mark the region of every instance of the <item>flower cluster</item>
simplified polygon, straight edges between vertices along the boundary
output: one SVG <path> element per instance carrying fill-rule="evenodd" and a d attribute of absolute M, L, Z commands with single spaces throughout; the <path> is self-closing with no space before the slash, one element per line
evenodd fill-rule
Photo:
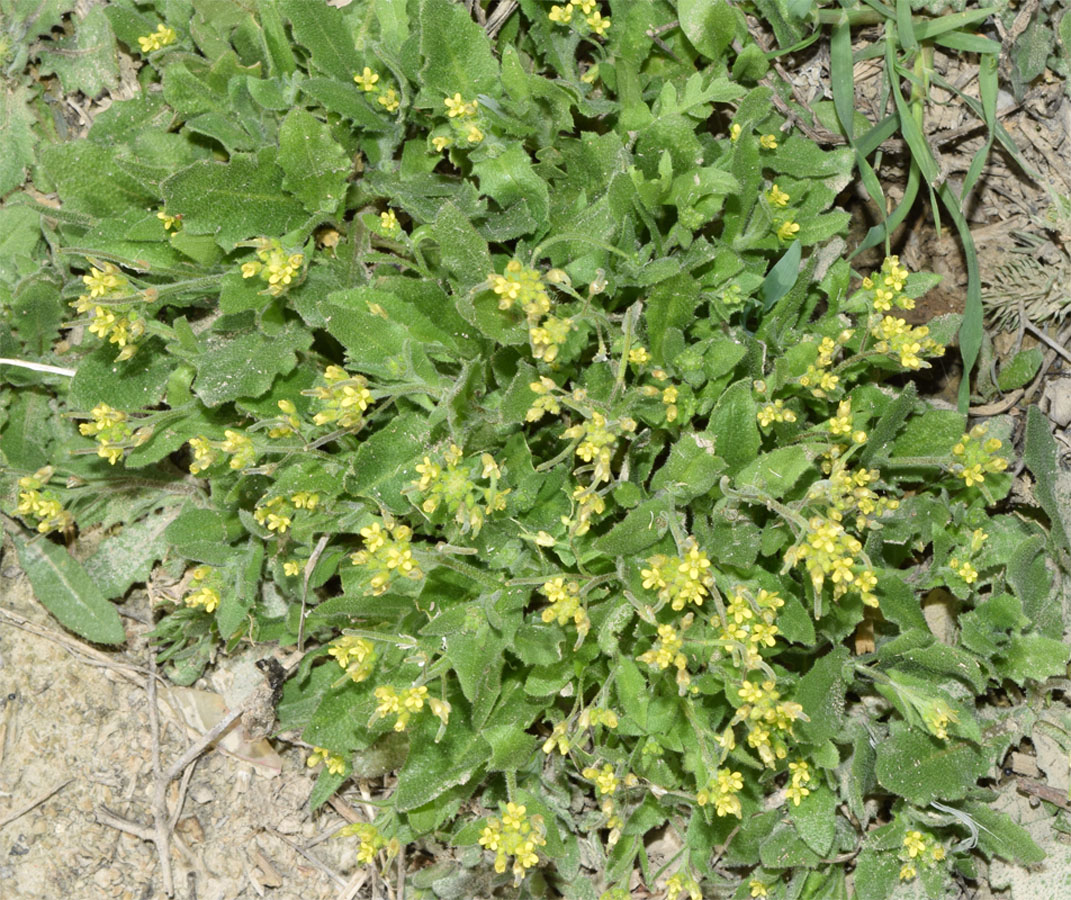
<path fill-rule="evenodd" d="M 666 670 L 671 664 L 677 668 L 678 672 L 686 675 L 687 663 L 687 658 L 681 651 L 683 641 L 676 627 L 670 624 L 662 623 L 657 626 L 657 638 L 653 646 L 638 657 L 640 661 L 660 670 Z M 691 623 L 691 618 L 686 616 L 681 628 L 683 632 Z"/>
<path fill-rule="evenodd" d="M 870 333 L 878 342 L 873 346 L 876 352 L 898 355 L 900 364 L 904 368 L 914 370 L 931 367 L 922 356 L 940 357 L 944 354 L 945 348 L 928 337 L 929 331 L 928 326 L 908 326 L 904 319 L 886 315 L 871 326 Z"/>
<path fill-rule="evenodd" d="M 965 487 L 969 488 L 975 485 L 983 485 L 986 474 L 997 474 L 1007 469 L 1007 460 L 998 454 L 1003 442 L 996 438 L 986 438 L 987 426 L 983 424 L 973 427 L 953 448 L 954 463 L 953 468 L 954 474 L 963 479 Z"/>
<path fill-rule="evenodd" d="M 83 276 L 82 280 L 89 290 L 70 303 L 80 315 L 90 315 L 89 331 L 102 339 L 117 345 L 121 349 L 116 361 L 129 360 L 137 351 L 137 341 L 145 334 L 146 324 L 144 318 L 135 311 L 132 304 L 122 302 L 123 298 L 129 300 L 134 294 L 134 289 L 116 266 L 105 262 L 102 269 L 91 265 L 90 274 Z"/>
<path fill-rule="evenodd" d="M 861 541 L 845 529 L 836 510 L 831 510 L 828 515 L 815 515 L 808 519 L 803 539 L 785 553 L 785 563 L 791 567 L 803 561 L 807 569 L 816 593 L 820 593 L 828 576 L 834 586 L 834 597 L 840 597 L 850 589 L 856 590 L 866 605 L 877 606 L 877 599 L 870 591 L 876 584 L 876 577 L 864 555 Z"/>
<path fill-rule="evenodd" d="M 900 264 L 899 257 L 894 255 L 884 258 L 880 271 L 862 280 L 862 292 L 874 311 L 878 313 L 888 312 L 894 307 L 907 310 L 914 309 L 915 304 L 912 298 L 902 292 L 909 276 L 908 270 Z"/>
<path fill-rule="evenodd" d="M 206 470 L 216 463 L 222 453 L 230 456 L 229 465 L 231 469 L 240 470 L 250 466 L 256 461 L 256 451 L 252 439 L 245 434 L 227 429 L 224 433 L 224 441 L 211 440 L 203 435 L 196 436 L 187 441 L 195 457 L 190 465 L 190 473 L 194 475 Z"/>
<path fill-rule="evenodd" d="M 714 581 L 708 570 L 711 565 L 709 558 L 700 550 L 694 537 L 689 536 L 684 543 L 682 556 L 668 557 L 660 553 L 646 560 L 650 568 L 641 570 L 644 589 L 657 591 L 661 603 L 669 603 L 674 611 L 679 611 L 689 604 L 701 606 Z"/>
<path fill-rule="evenodd" d="M 400 104 L 400 98 L 396 89 L 392 85 L 381 92 L 380 84 L 380 75 L 368 66 L 364 66 L 361 72 L 354 76 L 353 80 L 363 92 L 370 94 L 378 94 L 377 104 L 390 114 L 396 112 Z"/>
<path fill-rule="evenodd" d="M 718 818 L 730 815 L 742 818 L 742 806 L 738 795 L 743 787 L 743 781 L 742 774 L 726 767 L 718 770 L 708 781 L 706 786 L 697 793 L 697 803 L 702 806 L 712 803 Z"/>
<path fill-rule="evenodd" d="M 542 610 L 541 617 L 545 624 L 555 620 L 561 627 L 573 621 L 581 639 L 590 630 L 590 621 L 580 598 L 578 581 L 568 581 L 563 577 L 557 577 L 550 580 L 537 590 L 548 599 L 549 605 Z"/>
<path fill-rule="evenodd" d="M 847 329 L 840 332 L 836 337 L 825 336 L 819 341 L 815 362 L 809 366 L 805 374 L 799 378 L 799 384 L 803 387 L 808 388 L 813 396 L 818 399 L 824 399 L 839 386 L 840 378 L 831 370 L 844 345 L 854 337 L 853 330 Z"/>
<path fill-rule="evenodd" d="M 373 671 L 377 655 L 373 645 L 369 640 L 351 635 L 344 635 L 331 643 L 328 652 L 354 682 L 360 682 L 366 679 Z"/>
<path fill-rule="evenodd" d="M 323 377 L 326 385 L 319 386 L 303 393 L 316 398 L 322 402 L 322 407 L 315 415 L 313 420 L 316 425 L 335 424 L 345 429 L 355 430 L 360 428 L 364 421 L 364 413 L 374 401 L 366 379 L 360 375 L 351 375 L 339 366 L 331 365 L 326 368 Z"/>
<path fill-rule="evenodd" d="M 744 587 L 737 587 L 726 605 L 719 639 L 732 653 L 738 664 L 749 670 L 762 667 L 762 647 L 774 647 L 779 630 L 776 624 L 777 612 L 785 603 L 778 593 L 761 589 L 755 597 Z"/>
<path fill-rule="evenodd" d="M 542 277 L 537 270 L 525 267 L 518 259 L 508 261 L 503 274 L 490 273 L 488 279 L 491 289 L 498 296 L 499 309 L 510 310 L 517 303 L 527 316 L 530 343 L 534 357 L 548 363 L 553 363 L 573 326 L 571 319 L 551 315 L 552 302 Z"/>
<path fill-rule="evenodd" d="M 265 292 L 275 297 L 285 292 L 299 273 L 305 261 L 304 253 L 285 250 L 277 239 L 260 238 L 251 242 L 238 244 L 255 248 L 257 259 L 243 263 L 240 268 L 242 277 L 247 279 L 258 276 L 268 284 Z"/>
<path fill-rule="evenodd" d="M 18 481 L 19 489 L 17 511 L 18 515 L 25 517 L 31 516 L 37 519 L 36 529 L 39 533 L 44 534 L 59 530 L 68 530 L 73 526 L 74 520 L 71 514 L 63 508 L 62 503 L 54 492 L 45 488 L 54 473 L 51 466 L 38 469 L 32 476 L 21 476 Z"/>
<path fill-rule="evenodd" d="M 561 436 L 563 440 L 578 440 L 575 453 L 582 461 L 593 464 L 592 471 L 593 483 L 596 487 L 602 481 L 610 481 L 612 477 L 611 462 L 617 439 L 624 434 L 636 432 L 637 423 L 632 418 L 626 417 L 611 422 L 599 411 L 591 411 L 583 421 L 564 430 Z M 580 392 L 574 392 L 574 398 L 580 397 Z M 577 469 L 575 475 L 583 470 Z"/>
<path fill-rule="evenodd" d="M 422 578 L 423 574 L 413 557 L 411 547 L 412 530 L 407 526 L 388 519 L 382 525 L 378 522 L 361 529 L 360 533 L 364 543 L 364 548 L 350 555 L 352 563 L 364 567 L 370 574 L 370 585 L 373 595 L 381 595 L 387 590 L 395 577 L 401 576 L 414 580 Z"/>
<path fill-rule="evenodd" d="M 467 147 L 475 146 L 484 140 L 485 134 L 481 126 L 481 118 L 479 112 L 479 102 L 475 99 L 466 102 L 459 92 L 445 98 L 443 102 L 446 110 L 446 122 L 432 131 L 430 138 L 433 146 L 438 153 L 455 145 Z"/>
<path fill-rule="evenodd" d="M 365 865 L 373 862 L 377 853 L 384 848 L 388 846 L 388 842 L 373 823 L 354 823 L 344 827 L 338 832 L 339 836 L 356 836 L 359 841 L 356 858 L 358 863 Z"/>
<path fill-rule="evenodd" d="M 501 817 L 488 817 L 479 839 L 479 844 L 495 854 L 495 870 L 500 873 L 505 871 L 509 863 L 509 857 L 514 856 L 512 870 L 518 881 L 539 862 L 537 850 L 546 844 L 541 816 L 528 816 L 525 805 L 510 802 L 501 807 Z"/>
<path fill-rule="evenodd" d="M 573 490 L 571 498 L 575 505 L 572 516 L 562 516 L 561 520 L 563 525 L 570 529 L 570 533 L 577 536 L 582 536 L 590 530 L 592 518 L 605 512 L 606 506 L 604 497 L 592 486 L 586 486 L 579 484 Z"/>
<path fill-rule="evenodd" d="M 899 856 L 903 864 L 899 874 L 900 881 L 908 881 L 917 877 L 919 864 L 929 867 L 934 866 L 944 860 L 946 855 L 945 849 L 932 835 L 928 835 L 916 830 L 908 830 L 905 834 Z"/>
<path fill-rule="evenodd" d="M 127 414 L 102 403 L 91 410 L 91 420 L 80 424 L 79 430 L 82 435 L 94 437 L 99 445 L 96 454 L 113 465 L 123 457 L 124 450 L 144 441 L 151 432 L 140 430 L 136 435 L 129 422 Z"/>
<path fill-rule="evenodd" d="M 326 767 L 327 771 L 332 775 L 340 775 L 344 774 L 346 768 L 346 764 L 344 759 L 341 755 L 333 754 L 325 748 L 313 746 L 313 751 L 308 757 L 306 761 L 306 765 L 311 768 L 317 766 L 322 762 Z"/>
<path fill-rule="evenodd" d="M 177 39 L 177 34 L 173 29 L 160 22 L 155 31 L 146 36 L 138 37 L 138 42 L 142 53 L 147 54 L 151 52 L 159 50 L 166 46 L 173 44 Z"/>
<path fill-rule="evenodd" d="M 899 508 L 899 500 L 878 493 L 871 487 L 880 480 L 880 472 L 876 469 L 851 469 L 845 459 L 838 458 L 830 463 L 828 479 L 814 485 L 808 493 L 808 500 L 812 502 L 821 500 L 825 503 L 830 517 L 839 522 L 848 516 L 854 516 L 855 529 L 860 532 L 867 528 L 877 527 L 877 518 Z"/>
<path fill-rule="evenodd" d="M 787 741 L 794 738 L 792 728 L 795 721 L 804 717 L 802 706 L 796 702 L 782 700 L 775 681 L 768 679 L 758 683 L 746 678 L 736 693 L 743 703 L 737 710 L 727 729 L 718 740 L 726 753 L 735 747 L 735 725 L 744 722 L 748 731 L 747 742 L 758 754 L 764 765 L 771 768 L 788 755 Z"/>
<path fill-rule="evenodd" d="M 552 379 L 542 375 L 538 381 L 530 383 L 529 387 L 532 392 L 536 394 L 536 400 L 528 410 L 526 414 L 526 421 L 531 422 L 539 421 L 545 414 L 558 415 L 561 410 L 561 405 L 553 393 L 558 387 Z"/>
<path fill-rule="evenodd" d="M 979 572 L 972 563 L 972 559 L 981 549 L 988 537 L 982 529 L 974 529 L 971 534 L 969 544 L 966 549 L 949 560 L 948 565 L 953 572 L 968 585 L 974 584 L 978 580 Z"/>
<path fill-rule="evenodd" d="M 503 473 L 491 454 L 484 453 L 477 459 L 464 460 L 461 448 L 452 443 L 447 450 L 434 461 L 431 456 L 425 456 L 422 463 L 415 467 L 420 478 L 412 483 L 413 489 L 425 497 L 419 506 L 429 517 L 442 507 L 461 528 L 462 533 L 478 534 L 487 516 L 505 509 L 509 489 L 500 490 L 498 486 Z M 486 487 L 476 483 L 481 480 L 489 481 Z"/>
<path fill-rule="evenodd" d="M 206 613 L 212 613 L 219 607 L 221 600 L 220 588 L 222 578 L 216 570 L 208 566 L 202 565 L 193 569 L 191 573 L 191 592 L 184 597 L 183 602 L 187 607 L 204 609 Z"/>
<path fill-rule="evenodd" d="M 666 900 L 679 900 L 681 894 L 687 894 L 688 900 L 703 900 L 702 890 L 693 875 L 683 869 L 666 879 Z"/>
<path fill-rule="evenodd" d="M 593 34 L 603 37 L 611 25 L 611 19 L 602 15 L 595 0 L 572 0 L 563 5 L 553 5 L 548 14 L 549 20 L 557 24 L 572 24 L 574 12 L 578 9 L 584 17 L 584 21 Z"/>
<path fill-rule="evenodd" d="M 253 514 L 255 520 L 270 531 L 284 535 L 291 525 L 296 510 L 303 510 L 314 511 L 319 504 L 320 498 L 319 493 L 304 491 L 298 491 L 288 497 L 280 496 L 275 496 L 258 504 Z"/>
<path fill-rule="evenodd" d="M 785 789 L 786 797 L 793 802 L 794 806 L 798 806 L 802 800 L 811 793 L 807 785 L 812 784 L 814 779 L 808 763 L 804 759 L 789 763 L 789 771 L 790 777 Z"/>
<path fill-rule="evenodd" d="M 765 429 L 770 427 L 774 423 L 790 423 L 795 422 L 797 418 L 794 411 L 785 407 L 783 399 L 777 399 L 759 408 L 757 415 L 757 420 L 760 426 Z"/>
<path fill-rule="evenodd" d="M 438 698 L 428 696 L 428 688 L 423 685 L 404 689 L 399 693 L 391 685 L 383 685 L 375 688 L 374 695 L 378 703 L 375 713 L 375 718 L 393 714 L 396 718 L 393 727 L 395 731 L 404 731 L 414 713 L 420 712 L 426 703 L 433 714 L 438 717 L 443 725 L 447 724 L 451 708 L 449 703 Z"/>

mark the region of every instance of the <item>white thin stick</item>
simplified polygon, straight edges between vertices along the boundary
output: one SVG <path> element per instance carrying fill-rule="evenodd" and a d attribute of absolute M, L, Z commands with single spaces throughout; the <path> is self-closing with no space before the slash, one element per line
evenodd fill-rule
<path fill-rule="evenodd" d="M 75 369 L 54 366 L 9 358 L 0 358 L 0 365 L 7 365 L 47 373 L 73 377 L 76 373 Z"/>
<path fill-rule="evenodd" d="M 1029 332 L 1037 338 L 1042 341 L 1067 361 L 1071 363 L 1071 353 L 1058 342 L 1037 328 L 1031 322 L 1025 322 L 1025 330 Z"/>

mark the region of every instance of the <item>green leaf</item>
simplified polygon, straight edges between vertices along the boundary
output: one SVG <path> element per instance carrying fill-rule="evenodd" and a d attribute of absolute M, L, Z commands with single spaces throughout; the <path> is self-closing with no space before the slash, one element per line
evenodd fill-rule
<path fill-rule="evenodd" d="M 668 517 L 671 513 L 671 504 L 667 498 L 654 498 L 643 503 L 633 509 L 606 534 L 597 539 L 595 547 L 598 552 L 607 554 L 613 557 L 624 557 L 636 554 L 660 540 L 668 528 Z"/>
<path fill-rule="evenodd" d="M 481 733 L 491 747 L 491 755 L 488 761 L 490 771 L 517 770 L 526 764 L 536 749 L 536 743 L 533 735 L 527 733 L 523 727 L 515 724 L 485 726 Z"/>
<path fill-rule="evenodd" d="M 184 511 L 166 528 L 164 536 L 175 552 L 184 557 L 211 565 L 222 566 L 233 556 L 233 549 L 227 545 L 231 538 L 223 515 L 215 510 L 192 508 Z"/>
<path fill-rule="evenodd" d="M 68 399 L 71 406 L 85 412 L 102 402 L 124 411 L 136 410 L 155 405 L 163 396 L 172 365 L 166 355 L 143 350 L 128 361 L 115 362 L 116 348 L 112 345 L 106 345 L 98 348 L 82 360 L 71 383 Z"/>
<path fill-rule="evenodd" d="M 135 209 L 143 212 L 145 208 L 159 204 L 155 189 L 133 173 L 118 159 L 114 150 L 88 141 L 72 141 L 46 147 L 41 151 L 40 162 L 49 179 L 55 186 L 65 209 L 87 213 L 93 216 L 112 216 Z"/>
<path fill-rule="evenodd" d="M 453 786 L 466 784 L 475 774 L 487 756 L 487 745 L 483 738 L 467 728 L 463 721 L 453 718 L 439 744 L 425 735 L 423 740 L 414 740 L 405 765 L 399 773 L 393 800 L 398 810 L 407 811 L 428 803 Z"/>
<path fill-rule="evenodd" d="M 414 463 L 424 450 L 427 433 L 426 421 L 418 416 L 407 414 L 394 417 L 389 424 L 372 434 L 361 443 L 355 455 L 351 471 L 345 477 L 344 484 L 346 491 L 354 495 L 384 502 L 389 497 L 394 505 L 408 508 L 408 503 L 399 492 L 407 480 L 411 480 L 415 471 L 402 468 L 408 463 Z"/>
<path fill-rule="evenodd" d="M 731 7 L 723 0 L 678 0 L 678 14 L 681 27 L 689 41 L 698 51 L 711 60 L 721 60 L 726 49 L 732 43 L 736 31 L 737 19 Z"/>
<path fill-rule="evenodd" d="M 672 447 L 666 463 L 653 475 L 650 487 L 652 492 L 666 490 L 673 494 L 675 503 L 682 505 L 708 493 L 714 486 L 726 465 L 724 460 L 714 454 L 712 442 L 693 434 L 684 434 Z"/>
<path fill-rule="evenodd" d="M 108 600 L 120 598 L 133 584 L 147 580 L 156 561 L 164 558 L 169 547 L 164 532 L 181 511 L 181 506 L 173 502 L 170 506 L 151 514 L 138 522 L 127 524 L 116 534 L 109 536 L 84 564 L 86 573 Z"/>
<path fill-rule="evenodd" d="M 802 738 L 813 745 L 830 739 L 839 733 L 843 722 L 846 684 L 843 671 L 848 655 L 846 648 L 839 647 L 814 661 L 807 672 L 800 680 L 793 699 L 802 705 L 804 713 L 810 718 L 810 722 L 799 722 L 798 727 Z"/>
<path fill-rule="evenodd" d="M 305 0 L 284 0 L 279 4 L 283 15 L 290 21 L 296 42 L 308 50 L 315 68 L 339 82 L 352 82 L 353 77 L 361 70 L 360 57 L 355 48 L 354 39 L 349 28 L 348 18 L 339 10 L 322 3 L 310 3 Z"/>
<path fill-rule="evenodd" d="M 487 241 L 482 238 L 468 219 L 451 200 L 442 205 L 431 230 L 432 235 L 439 246 L 442 263 L 455 278 L 462 292 L 470 290 L 485 280 L 492 267 Z"/>
<path fill-rule="evenodd" d="M 729 387 L 721 397 L 712 413 L 705 436 L 713 440 L 715 452 L 728 462 L 730 474 L 755 459 L 761 444 L 761 437 L 756 420 L 757 410 L 752 394 L 751 380 L 741 380 Z"/>
<path fill-rule="evenodd" d="M 5 150 L 0 156 L 0 195 L 5 195 L 22 184 L 25 179 L 27 167 L 34 163 L 34 154 L 37 138 L 33 130 L 34 116 L 29 106 L 30 98 L 29 91 L 22 85 L 16 84 L 9 87 L 5 85 L 0 91 L 0 144 Z"/>
<path fill-rule="evenodd" d="M 1035 493 L 1040 504 L 1049 518 L 1053 540 L 1064 552 L 1071 552 L 1071 545 L 1068 535 L 1071 530 L 1071 509 L 1065 496 L 1066 492 L 1059 487 L 1056 464 L 1057 448 L 1047 419 L 1035 405 L 1028 410 L 1024 455 L 1025 462 L 1036 480 Z"/>
<path fill-rule="evenodd" d="M 126 638 L 119 614 L 81 564 L 71 557 L 65 548 L 42 537 L 28 541 L 15 533 L 13 537 L 20 564 L 30 582 L 37 600 L 65 627 L 90 641 L 105 644 L 123 644 Z"/>
<path fill-rule="evenodd" d="M 473 172 L 479 180 L 481 193 L 491 197 L 504 209 L 522 200 L 526 201 L 537 221 L 543 226 L 547 221 L 549 206 L 549 192 L 547 183 L 536 174 L 527 152 L 522 144 L 514 143 L 499 155 L 476 162 L 472 166 Z M 460 8 L 453 4 L 448 4 L 462 14 Z M 445 4 L 449 0 L 440 0 Z"/>
<path fill-rule="evenodd" d="M 899 882 L 899 872 L 902 864 L 895 853 L 876 851 L 865 847 L 857 860 L 855 874 L 855 887 L 858 900 L 887 900 L 894 895 L 895 889 Z"/>
<path fill-rule="evenodd" d="M 738 485 L 753 485 L 776 499 L 780 499 L 790 492 L 805 474 L 815 470 L 814 461 L 820 451 L 807 445 L 799 445 L 792 447 L 781 447 L 761 455 L 737 473 L 735 480 Z"/>
<path fill-rule="evenodd" d="M 1000 672 L 1022 686 L 1027 680 L 1043 681 L 1050 677 L 1062 676 L 1066 675 L 1070 648 L 1062 641 L 1042 635 L 1012 636 L 1010 646 L 1004 653 L 1000 666 Z"/>
<path fill-rule="evenodd" d="M 650 350 L 655 362 L 662 364 L 669 362 L 665 357 L 664 346 L 670 330 L 683 331 L 694 320 L 700 289 L 698 282 L 689 274 L 681 273 L 661 283 L 652 289 L 645 312 L 645 318 Z M 724 455 L 718 446 L 719 455 Z"/>
<path fill-rule="evenodd" d="M 305 220 L 305 212 L 298 201 L 283 194 L 283 172 L 275 162 L 275 149 L 266 147 L 257 154 L 234 154 L 227 163 L 208 161 L 196 162 L 167 179 L 162 186 L 166 207 L 170 215 L 183 215 L 183 228 L 192 234 L 212 234 L 222 249 L 229 252 L 241 241 L 259 236 L 278 236 L 289 231 Z"/>
<path fill-rule="evenodd" d="M 989 856 L 998 856 L 1010 862 L 1025 866 L 1034 865 L 1043 861 L 1046 857 L 1045 851 L 1035 842 L 1024 828 L 1013 821 L 1006 812 L 996 809 L 989 805 L 975 801 L 966 801 L 963 805 L 964 811 L 968 813 L 980 827 L 978 834 L 978 842 L 982 852 Z"/>
<path fill-rule="evenodd" d="M 940 457 L 949 456 L 954 445 L 961 439 L 965 429 L 966 417 L 958 412 L 931 408 L 908 422 L 900 436 L 894 443 L 890 454 L 891 458 L 902 457 Z"/>
<path fill-rule="evenodd" d="M 776 826 L 772 833 L 761 843 L 759 857 L 763 866 L 772 869 L 778 869 L 798 867 L 813 868 L 819 864 L 819 856 L 814 853 L 792 827 L 787 824 Z"/>
<path fill-rule="evenodd" d="M 463 6 L 446 0 L 418 0 L 416 14 L 419 44 L 415 49 L 420 61 L 419 81 L 423 84 L 422 97 L 441 111 L 443 98 L 459 92 L 466 101 L 476 98 L 479 93 L 497 94 L 499 71 L 486 32 L 471 17 Z"/>
<path fill-rule="evenodd" d="M 821 856 L 827 856 L 832 848 L 836 830 L 836 807 L 839 799 L 826 785 L 819 785 L 797 805 L 788 805 L 789 813 L 797 832 L 810 849 Z"/>
<path fill-rule="evenodd" d="M 226 639 L 235 634 L 247 619 L 249 612 L 258 596 L 261 572 L 264 556 L 264 543 L 253 540 L 247 542 L 243 551 L 238 555 L 231 558 L 224 577 L 229 582 L 228 589 L 222 592 L 221 601 L 215 615 L 221 638 Z"/>
<path fill-rule="evenodd" d="M 41 356 L 47 353 L 53 342 L 59 338 L 59 330 L 66 317 L 65 305 L 61 299 L 58 281 L 44 271 L 22 280 L 18 285 L 12 305 L 10 321 L 31 353 Z"/>
<path fill-rule="evenodd" d="M 976 782 L 989 768 L 989 760 L 969 744 L 951 738 L 943 741 L 899 724 L 888 739 L 879 743 L 877 749 L 876 772 L 879 783 L 888 790 L 903 797 L 916 806 L 924 807 L 934 800 L 952 801 L 962 798 L 973 788 Z"/>
<path fill-rule="evenodd" d="M 350 159 L 341 146 L 334 140 L 328 127 L 303 109 L 295 108 L 288 113 L 280 126 L 278 164 L 285 174 L 282 186 L 299 199 L 309 212 L 325 211 L 334 212 L 345 194 L 347 176 L 351 167 Z"/>
<path fill-rule="evenodd" d="M 42 74 L 56 74 L 67 93 L 81 92 L 88 98 L 95 98 L 107 89 L 112 90 L 119 85 L 119 66 L 115 37 L 103 7 L 90 8 L 83 18 L 74 22 L 75 35 L 48 45 L 39 55 Z"/>
<path fill-rule="evenodd" d="M 1040 368 L 1043 358 L 1043 353 L 1040 348 L 1035 347 L 1020 351 L 1010 362 L 1001 366 L 997 379 L 997 385 L 1001 391 L 1011 391 L 1024 386 L 1033 380 Z"/>
<path fill-rule="evenodd" d="M 312 341 L 312 333 L 293 324 L 277 334 L 268 335 L 260 331 L 234 334 L 210 334 L 202 341 L 200 354 L 194 359 L 198 370 L 193 392 L 208 406 L 213 407 L 243 397 L 258 397 L 270 388 L 276 376 L 290 372 L 297 364 L 296 351 L 308 349 Z"/>

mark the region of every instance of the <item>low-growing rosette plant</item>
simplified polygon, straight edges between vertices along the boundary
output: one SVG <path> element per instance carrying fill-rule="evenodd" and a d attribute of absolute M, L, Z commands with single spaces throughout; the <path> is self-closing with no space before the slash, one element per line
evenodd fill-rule
<path fill-rule="evenodd" d="M 1012 494 L 1012 420 L 979 419 L 925 399 L 918 379 L 947 361 L 959 317 L 918 324 L 910 311 L 936 278 L 907 271 L 895 255 L 858 274 L 844 257 L 847 216 L 832 205 L 852 176 L 850 151 L 826 151 L 797 135 L 771 108 L 765 58 L 749 41 L 742 14 L 727 5 L 619 0 L 551 5 L 523 0 L 492 39 L 462 4 L 441 0 L 360 0 L 340 10 L 305 1 L 117 3 L 106 10 L 119 41 L 143 54 L 142 93 L 99 114 L 86 139 L 46 149 L 32 177 L 60 198 L 58 210 L 17 195 L 8 205 L 33 211 L 40 271 L 4 288 L 8 356 L 38 362 L 2 400 L 7 523 L 38 596 L 71 629 L 106 644 L 125 638 L 112 601 L 152 575 L 159 616 L 153 636 L 170 678 L 191 684 L 219 653 L 271 642 L 300 652 L 278 710 L 281 733 L 307 746 L 315 810 L 352 778 L 383 780 L 373 819 L 346 827 L 360 863 L 384 868 L 406 844 L 437 848 L 435 863 L 407 876 L 415 896 L 626 897 L 636 882 L 675 897 L 942 897 L 953 882 L 977 879 L 993 856 L 1033 864 L 1042 854 L 1023 829 L 991 803 L 1004 754 L 1034 728 L 1047 678 L 1065 674 L 1068 654 L 1047 555 L 1068 549 L 1052 491 L 1051 437 L 1036 412 L 1028 419 L 1028 455 L 1045 519 Z M 98 527 L 109 535 L 83 565 L 58 540 Z"/>

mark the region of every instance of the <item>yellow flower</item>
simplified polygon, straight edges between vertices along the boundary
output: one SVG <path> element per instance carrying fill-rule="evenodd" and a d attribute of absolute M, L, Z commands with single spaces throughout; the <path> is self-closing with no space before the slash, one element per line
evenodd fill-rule
<path fill-rule="evenodd" d="M 484 138 L 483 132 L 474 124 L 472 124 L 469 129 L 466 135 L 467 140 L 472 143 L 480 143 Z"/>
<path fill-rule="evenodd" d="M 437 136 L 432 138 L 432 143 L 434 148 L 437 152 L 441 152 L 452 145 L 452 140 L 450 137 L 442 136 Z"/>
<path fill-rule="evenodd" d="M 780 224 L 777 230 L 777 236 L 782 241 L 787 241 L 794 240 L 800 229 L 800 224 L 787 220 Z"/>
<path fill-rule="evenodd" d="M 401 227 L 393 209 L 388 209 L 387 211 L 380 213 L 380 226 L 383 231 L 388 234 L 393 235 L 401 231 Z"/>
<path fill-rule="evenodd" d="M 776 135 L 772 134 L 761 135 L 759 143 L 762 148 L 771 150 L 777 148 L 778 144 Z"/>
<path fill-rule="evenodd" d="M 548 14 L 549 20 L 560 24 L 567 24 L 571 22 L 573 10 L 573 3 L 567 3 L 564 7 L 557 5 L 552 6 Z"/>
<path fill-rule="evenodd" d="M 750 895 L 753 898 L 763 898 L 768 896 L 768 891 L 766 885 L 762 882 L 756 879 L 752 879 L 749 883 Z"/>
<path fill-rule="evenodd" d="M 905 835 L 903 842 L 903 846 L 907 850 L 909 857 L 913 859 L 925 851 L 926 846 L 926 842 L 922 833 L 916 830 L 909 830 Z"/>
<path fill-rule="evenodd" d="M 917 871 L 914 865 L 907 863 L 902 866 L 899 875 L 899 879 L 902 881 L 907 881 L 915 878 L 917 874 Z"/>
<path fill-rule="evenodd" d="M 142 53 L 147 53 L 158 50 L 175 42 L 177 38 L 176 32 L 171 28 L 166 26 L 161 23 L 157 27 L 156 31 L 146 36 L 139 37 L 138 40 Z"/>
<path fill-rule="evenodd" d="M 286 561 L 284 564 L 284 575 L 292 577 L 300 574 L 302 570 L 302 564 L 298 561 Z"/>
<path fill-rule="evenodd" d="M 456 93 L 451 97 L 444 98 L 444 104 L 447 109 L 447 115 L 451 118 L 463 117 L 468 114 L 468 106 L 464 101 L 460 93 Z"/>
<path fill-rule="evenodd" d="M 785 208 L 790 200 L 790 196 L 779 188 L 777 184 L 773 184 L 767 195 L 768 200 L 772 205 Z"/>
<path fill-rule="evenodd" d="M 379 97 L 377 101 L 388 113 L 393 113 L 398 109 L 400 101 L 397 93 L 394 88 L 389 88 L 386 92 Z"/>
<path fill-rule="evenodd" d="M 354 80 L 361 89 L 366 92 L 370 92 L 378 90 L 376 84 L 380 79 L 380 75 L 366 65 L 360 74 L 354 76 Z"/>
<path fill-rule="evenodd" d="M 602 17 L 601 13 L 596 10 L 591 15 L 587 16 L 585 21 L 594 32 L 600 36 L 604 36 L 611 25 L 611 19 Z"/>
<path fill-rule="evenodd" d="M 730 128 L 730 140 L 735 143 L 739 138 L 742 132 L 742 128 L 738 123 L 733 123 Z"/>

